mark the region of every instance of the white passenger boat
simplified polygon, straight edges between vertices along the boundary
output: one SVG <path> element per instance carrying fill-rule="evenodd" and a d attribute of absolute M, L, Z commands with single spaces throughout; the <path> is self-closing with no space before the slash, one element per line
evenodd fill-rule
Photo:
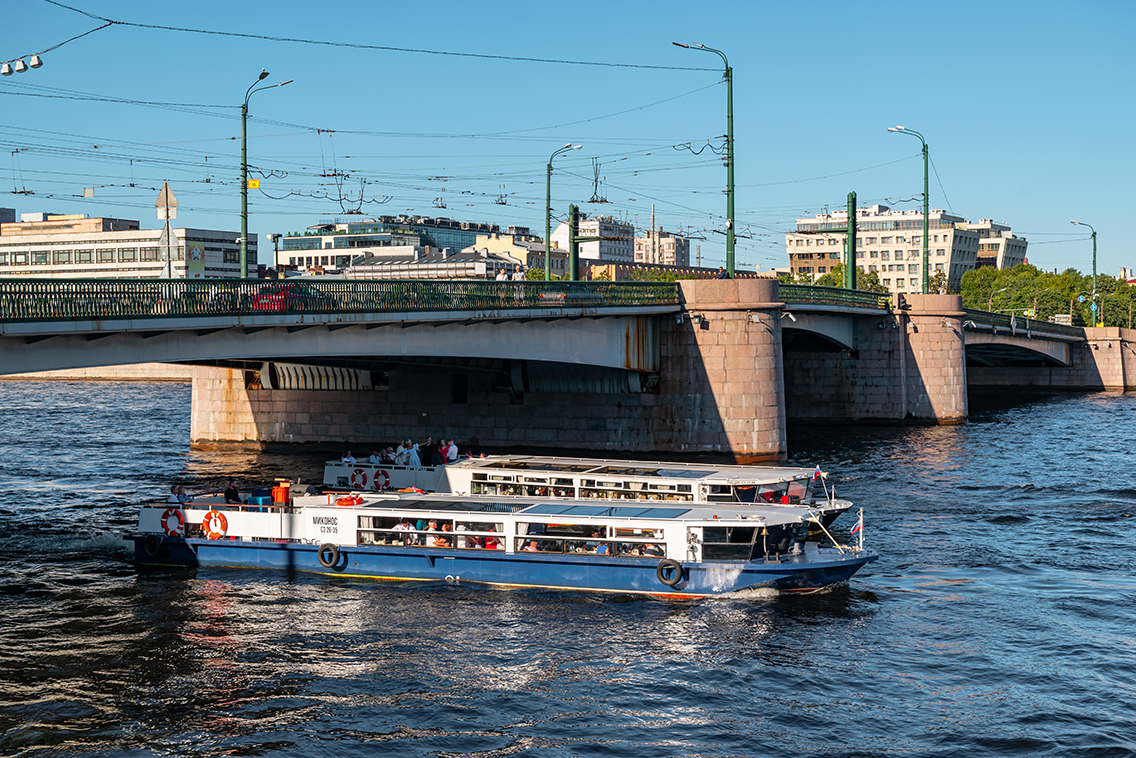
<path fill-rule="evenodd" d="M 527 455 L 498 455 L 481 458 L 463 459 L 445 466 L 423 467 L 329 461 L 325 464 L 324 485 L 331 490 L 382 491 L 414 488 L 428 492 L 596 500 L 636 500 L 696 504 L 730 503 L 775 506 L 797 506 L 806 504 L 820 513 L 825 527 L 852 505 L 848 500 L 838 500 L 825 483 L 821 470 L 798 467 L 610 460 Z"/>
<path fill-rule="evenodd" d="M 330 493 L 292 497 L 285 493 L 281 502 L 261 505 L 223 505 L 217 497 L 184 505 L 156 504 L 141 507 L 137 533 L 130 534 L 139 566 L 207 566 L 282 569 L 355 577 L 697 597 L 765 588 L 788 592 L 812 591 L 846 580 L 878 556 L 864 549 L 862 528 L 856 545 L 807 542 L 808 524 L 819 522 L 819 514 L 805 506 L 770 506 L 683 502 L 602 502 L 510 496 L 431 494 Z"/>

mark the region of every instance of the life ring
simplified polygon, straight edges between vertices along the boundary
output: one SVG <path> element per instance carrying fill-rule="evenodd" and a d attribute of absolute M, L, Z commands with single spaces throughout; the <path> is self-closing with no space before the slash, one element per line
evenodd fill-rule
<path fill-rule="evenodd" d="M 366 488 L 367 480 L 367 472 L 361 468 L 357 468 L 352 472 L 351 483 L 353 488 L 362 489 Z"/>
<path fill-rule="evenodd" d="M 202 522 L 202 531 L 208 539 L 215 540 L 223 538 L 226 534 L 228 525 L 226 516 L 222 512 L 215 510 L 210 510 L 204 516 Z"/>
<path fill-rule="evenodd" d="M 398 490 L 398 492 L 403 493 L 412 493 L 425 494 L 425 490 L 415 487 L 409 487 L 407 488 L 403 488 Z"/>
<path fill-rule="evenodd" d="M 671 558 L 665 558 L 657 564 L 656 574 L 659 581 L 663 584 L 669 587 L 673 587 L 680 583 L 683 579 L 683 568 L 680 562 Z M 671 573 L 668 579 L 668 572 Z"/>
<path fill-rule="evenodd" d="M 390 485 L 390 475 L 386 470 L 380 469 L 375 472 L 374 479 L 374 484 L 376 489 L 381 490 L 388 488 Z M 378 481 L 380 476 L 382 477 L 383 481 L 382 485 L 380 486 Z"/>
<path fill-rule="evenodd" d="M 317 558 L 321 566 L 328 568 L 332 568 L 338 564 L 340 555 L 338 546 L 330 543 L 326 543 L 321 545 L 317 552 Z"/>
<path fill-rule="evenodd" d="M 161 524 L 167 536 L 174 537 L 179 537 L 184 535 L 185 527 L 185 516 L 183 512 L 180 508 L 171 507 L 166 509 L 163 513 L 161 519 Z"/>
<path fill-rule="evenodd" d="M 339 506 L 353 506 L 362 504 L 364 501 L 361 496 L 347 496 L 336 499 L 335 504 Z"/>
<path fill-rule="evenodd" d="M 157 556 L 162 543 L 162 539 L 160 536 L 153 534 L 149 534 L 144 539 L 142 543 L 142 547 L 145 554 L 151 557 Z"/>

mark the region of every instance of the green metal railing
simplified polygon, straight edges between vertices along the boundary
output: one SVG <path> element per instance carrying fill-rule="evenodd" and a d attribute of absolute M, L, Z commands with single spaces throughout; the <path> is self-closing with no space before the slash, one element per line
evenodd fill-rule
<path fill-rule="evenodd" d="M 971 323 L 976 327 L 994 327 L 1008 331 L 1012 328 L 1016 333 L 1023 334 L 1036 332 L 1041 333 L 1058 334 L 1082 338 L 1086 335 L 1082 327 L 1071 326 L 1021 317 L 1012 316 L 1008 314 L 991 312 L 974 309 L 964 308 L 966 321 L 963 325 L 969 327 Z"/>
<path fill-rule="evenodd" d="M 234 316 L 274 314 L 336 314 L 462 310 L 494 311 L 544 308 L 679 306 L 678 287 L 672 282 L 535 282 L 387 280 L 218 280 L 89 279 L 77 280 L 39 279 L 0 279 L 0 321 L 33 321 L 204 316 Z"/>
<path fill-rule="evenodd" d="M 887 310 L 891 307 L 891 296 L 867 291 L 805 285 L 779 284 L 780 299 L 787 304 L 814 304 L 859 307 Z"/>

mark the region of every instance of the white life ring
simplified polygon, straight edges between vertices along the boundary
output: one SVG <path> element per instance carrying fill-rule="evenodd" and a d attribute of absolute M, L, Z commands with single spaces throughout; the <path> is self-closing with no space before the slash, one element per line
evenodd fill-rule
<path fill-rule="evenodd" d="M 163 513 L 160 522 L 167 536 L 174 537 L 178 537 L 183 536 L 185 528 L 185 518 L 184 514 L 180 508 L 171 507 L 166 509 Z"/>
<path fill-rule="evenodd" d="M 390 486 L 390 478 L 389 474 L 386 470 L 380 469 L 375 472 L 374 481 L 375 488 L 379 490 L 384 490 Z M 382 477 L 382 486 L 379 485 L 379 478 Z"/>
<path fill-rule="evenodd" d="M 227 533 L 227 519 L 222 512 L 215 510 L 210 510 L 205 515 L 202 522 L 202 530 L 207 538 L 213 540 L 221 539 Z"/>
<path fill-rule="evenodd" d="M 367 472 L 361 468 L 357 468 L 352 472 L 351 483 L 353 488 L 362 489 L 366 488 L 367 480 Z"/>

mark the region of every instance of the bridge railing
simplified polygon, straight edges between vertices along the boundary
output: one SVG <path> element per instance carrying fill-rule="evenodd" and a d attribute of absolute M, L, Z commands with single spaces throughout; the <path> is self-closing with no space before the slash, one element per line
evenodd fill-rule
<path fill-rule="evenodd" d="M 840 288 L 805 285 L 779 284 L 780 299 L 786 303 L 818 304 L 825 305 L 863 307 L 886 310 L 891 307 L 891 295 L 858 290 L 851 290 Z"/>
<path fill-rule="evenodd" d="M 984 327 L 997 328 L 1024 334 L 1034 332 L 1065 335 L 1073 337 L 1084 337 L 1085 333 L 1083 328 L 1023 317 L 1019 317 L 1008 314 L 991 312 L 968 308 L 964 308 L 965 318 L 964 326 Z"/>
<path fill-rule="evenodd" d="M 0 321 L 34 321 L 206 316 L 235 316 L 267 314 L 409 312 L 456 310 L 496 311 L 541 308 L 581 308 L 679 305 L 677 286 L 672 282 L 566 282 L 473 280 L 414 281 L 400 280 L 225 280 L 83 279 L 79 280 L 39 279 L 0 279 Z"/>

